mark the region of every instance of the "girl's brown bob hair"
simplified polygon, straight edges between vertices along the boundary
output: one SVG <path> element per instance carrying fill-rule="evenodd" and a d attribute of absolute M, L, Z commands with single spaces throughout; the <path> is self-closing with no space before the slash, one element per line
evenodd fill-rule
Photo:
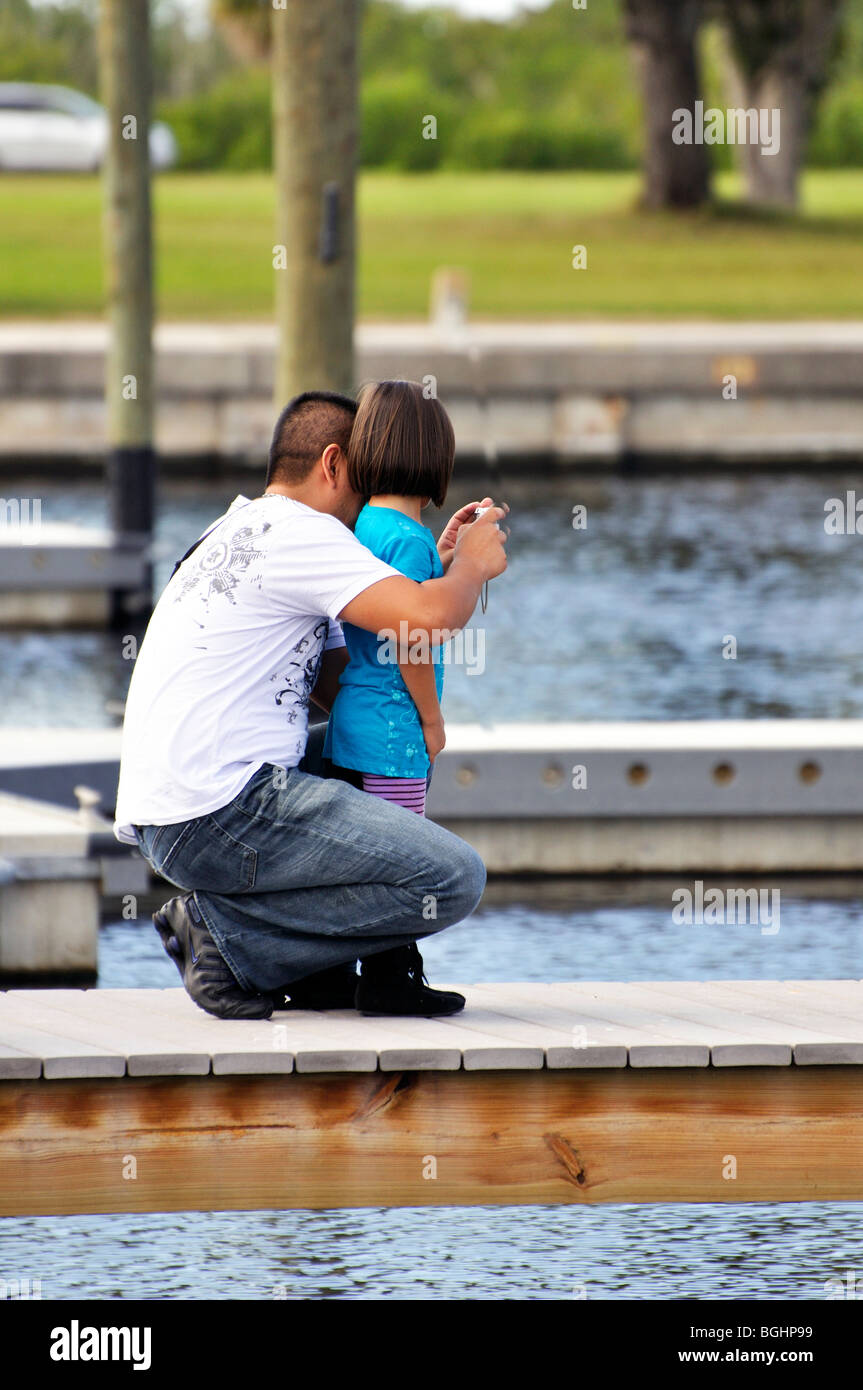
<path fill-rule="evenodd" d="M 385 380 L 362 387 L 347 450 L 348 476 L 352 488 L 364 497 L 386 494 L 428 498 L 438 507 L 443 505 L 452 475 L 455 449 L 454 431 L 447 412 L 436 398 L 426 396 L 420 383 L 404 380 Z"/>

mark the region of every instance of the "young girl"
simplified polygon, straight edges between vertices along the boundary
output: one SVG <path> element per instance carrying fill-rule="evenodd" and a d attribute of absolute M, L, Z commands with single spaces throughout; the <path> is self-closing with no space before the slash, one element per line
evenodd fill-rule
<path fill-rule="evenodd" d="M 365 790 L 423 815 L 431 765 L 446 743 L 440 705 L 443 681 L 443 648 L 410 646 L 410 633 L 374 634 L 345 623 L 344 631 L 349 657 L 330 716 L 324 753 L 336 766 L 355 771 Z M 446 411 L 436 399 L 425 397 L 421 385 L 409 381 L 382 381 L 363 389 L 348 448 L 348 466 L 364 479 L 372 494 L 356 523 L 355 536 L 381 559 L 419 583 L 442 575 L 451 558 L 459 525 L 472 520 L 476 502 L 464 507 L 453 519 L 438 547 L 430 530 L 420 520 L 421 511 L 430 501 L 439 507 L 444 501 L 454 467 L 454 432 Z"/>

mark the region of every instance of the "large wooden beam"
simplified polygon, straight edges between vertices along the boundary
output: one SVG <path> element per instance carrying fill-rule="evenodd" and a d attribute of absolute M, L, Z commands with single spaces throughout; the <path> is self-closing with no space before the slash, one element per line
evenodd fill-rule
<path fill-rule="evenodd" d="M 0 1086 L 0 1215 L 143 1211 L 322 1208 L 377 1206 L 646 1202 L 863 1201 L 863 1070 L 855 1066 L 619 1070 L 615 1071 L 427 1072 L 2 1082 Z"/>

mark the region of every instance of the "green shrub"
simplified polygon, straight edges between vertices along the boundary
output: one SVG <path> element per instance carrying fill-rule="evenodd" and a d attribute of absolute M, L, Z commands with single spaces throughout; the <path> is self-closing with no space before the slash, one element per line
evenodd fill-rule
<path fill-rule="evenodd" d="M 858 79 L 828 91 L 823 99 L 810 142 L 807 162 L 814 167 L 863 167 L 863 82 Z"/>
<path fill-rule="evenodd" d="M 368 167 L 386 167 L 412 171 L 433 169 L 439 166 L 451 139 L 454 119 L 452 104 L 444 95 L 429 86 L 419 73 L 408 73 L 369 80 L 362 85 L 360 152 L 361 163 Z M 434 138 L 426 138 L 422 131 L 434 129 L 426 120 L 434 116 L 436 131 Z"/>
<path fill-rule="evenodd" d="M 185 169 L 205 169 L 228 168 L 239 170 L 269 168 L 271 164 L 271 120 L 270 75 L 266 69 L 251 69 L 228 77 L 197 97 L 160 104 L 158 113 L 173 129 L 179 148 L 178 166 Z"/>
<path fill-rule="evenodd" d="M 636 162 L 621 132 L 610 127 L 599 127 L 594 123 L 579 121 L 575 115 L 560 116 L 538 115 L 516 110 L 501 111 L 488 108 L 474 112 L 458 121 L 448 164 L 455 168 L 504 168 L 534 170 L 575 169 L 624 169 L 634 167 Z"/>
<path fill-rule="evenodd" d="M 172 126 L 179 145 L 179 167 L 187 169 L 227 168 L 238 171 L 270 168 L 272 157 L 270 79 L 267 70 L 253 70 L 240 76 L 232 75 L 198 97 L 161 104 L 158 115 Z M 438 92 L 430 91 L 419 74 L 407 74 L 365 82 L 362 92 L 360 150 L 361 163 L 369 167 L 384 166 L 402 170 L 426 170 L 438 167 L 453 126 L 452 103 Z M 437 139 L 423 139 L 423 120 L 431 114 L 437 119 Z"/>

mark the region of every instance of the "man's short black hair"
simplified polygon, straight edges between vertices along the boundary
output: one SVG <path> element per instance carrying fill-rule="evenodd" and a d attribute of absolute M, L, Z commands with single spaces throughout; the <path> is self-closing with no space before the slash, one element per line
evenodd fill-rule
<path fill-rule="evenodd" d="M 269 455 L 266 483 L 298 484 L 305 479 L 328 445 L 336 443 L 346 453 L 357 407 L 356 402 L 348 396 L 326 391 L 308 391 L 295 396 L 282 410 L 275 425 Z"/>

